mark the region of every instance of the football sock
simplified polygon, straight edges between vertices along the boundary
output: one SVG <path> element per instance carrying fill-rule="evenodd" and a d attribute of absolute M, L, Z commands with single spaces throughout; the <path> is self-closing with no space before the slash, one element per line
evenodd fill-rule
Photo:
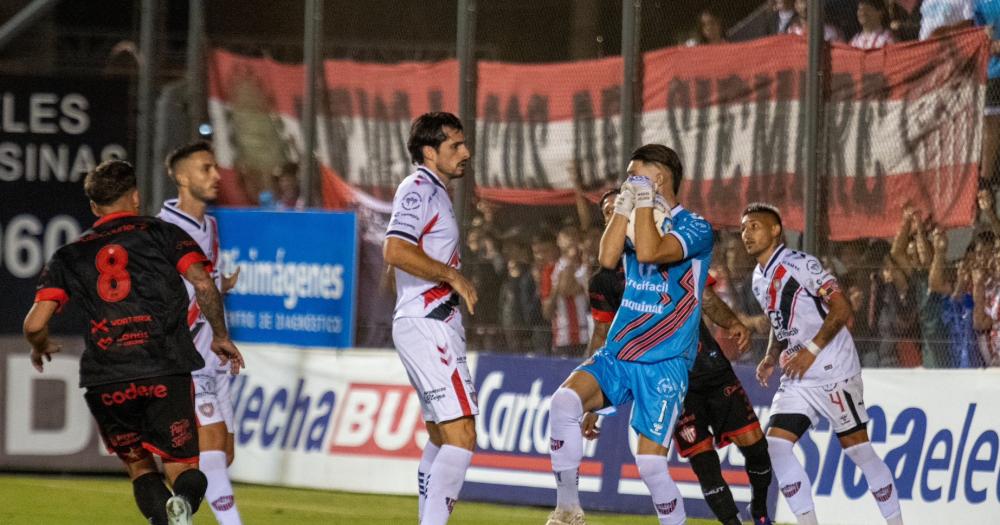
<path fill-rule="evenodd" d="M 189 469 L 184 471 L 175 478 L 173 485 L 173 490 L 174 494 L 186 498 L 191 507 L 193 515 L 198 510 L 206 491 L 208 481 L 204 473 L 197 469 Z"/>
<path fill-rule="evenodd" d="M 869 442 L 864 442 L 843 450 L 862 471 L 883 517 L 891 524 L 890 519 L 901 517 L 901 509 L 892 474 L 886 464 L 876 453 Z"/>
<path fill-rule="evenodd" d="M 162 475 L 157 472 L 150 472 L 132 480 L 134 496 L 138 507 L 151 525 L 167 525 L 166 504 L 167 500 L 171 497 L 171 493 L 164 483 Z"/>
<path fill-rule="evenodd" d="M 575 511 L 580 509 L 578 486 L 578 472 L 583 454 L 583 438 L 581 433 L 580 424 L 583 414 L 582 403 L 577 393 L 572 389 L 560 387 L 552 396 L 549 416 L 550 434 L 550 454 L 552 467 L 557 483 L 557 508 L 566 511 Z"/>
<path fill-rule="evenodd" d="M 768 443 L 766 439 L 762 439 L 748 446 L 739 447 L 745 459 L 745 467 L 751 486 L 752 493 L 751 498 L 751 515 L 755 519 L 768 516 L 767 505 L 768 490 L 772 480 L 772 470 L 771 459 L 768 452 Z"/>
<path fill-rule="evenodd" d="M 651 495 L 655 509 L 661 525 L 679 525 L 685 523 L 686 517 L 682 497 L 676 484 L 670 477 L 668 467 L 668 461 L 665 456 L 640 454 L 635 457 L 640 476 L 646 485 Z"/>
<path fill-rule="evenodd" d="M 430 476 L 427 488 L 427 495 L 421 525 L 442 525 L 446 524 L 456 502 L 473 455 L 471 451 L 458 447 L 445 444 L 440 449 L 430 470 Z"/>
<path fill-rule="evenodd" d="M 418 467 L 418 522 L 422 518 L 424 505 L 427 495 L 427 484 L 433 462 L 440 448 L 429 440 L 424 447 Z"/>
<path fill-rule="evenodd" d="M 805 525 L 815 522 L 814 502 L 812 498 L 811 483 L 804 469 L 793 453 L 793 443 L 785 439 L 768 436 L 767 440 L 773 468 L 778 481 L 780 490 L 793 513 L 797 516 L 800 524 Z"/>
<path fill-rule="evenodd" d="M 690 464 L 698 479 L 705 500 L 720 522 L 727 524 L 732 523 L 734 519 L 739 523 L 738 516 L 739 512 L 732 495 L 730 488 L 724 480 L 722 476 L 720 460 L 716 451 L 713 449 L 696 454 L 689 458 Z"/>
<path fill-rule="evenodd" d="M 235 503 L 233 490 L 228 474 L 226 453 L 218 450 L 208 450 L 200 453 L 199 469 L 204 473 L 208 481 L 205 497 L 208 501 L 219 525 L 241 525 L 241 519 Z"/>

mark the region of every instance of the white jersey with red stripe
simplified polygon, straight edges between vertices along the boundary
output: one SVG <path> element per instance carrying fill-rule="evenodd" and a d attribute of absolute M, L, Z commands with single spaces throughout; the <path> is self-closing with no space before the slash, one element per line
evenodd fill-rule
<path fill-rule="evenodd" d="M 779 245 L 765 266 L 758 265 L 754 270 L 752 283 L 753 293 L 770 320 L 775 338 L 787 344 L 786 350 L 782 353 L 780 361 L 783 365 L 798 351 L 806 351 L 803 345 L 814 338 L 820 330 L 828 313 L 827 301 L 832 294 L 839 292 L 839 285 L 835 277 L 813 256 Z M 843 327 L 824 348 L 802 378 L 794 383 L 804 386 L 816 386 L 829 384 L 848 379 L 861 372 L 860 364 L 854 341 L 847 328 Z M 782 375 L 781 382 L 790 381 L 787 375 Z"/>
<path fill-rule="evenodd" d="M 222 287 L 221 274 L 217 268 L 219 249 L 218 229 L 216 219 L 208 215 L 204 215 L 204 221 L 200 222 L 179 208 L 177 198 L 165 201 L 157 217 L 180 227 L 196 241 L 206 256 L 212 263 L 213 267 L 211 275 L 220 291 Z M 189 281 L 183 280 L 189 295 L 189 307 L 187 319 L 196 347 L 206 362 L 206 366 L 201 370 L 207 372 L 214 372 L 224 368 L 219 362 L 218 358 L 211 350 L 211 344 L 213 333 L 211 327 L 201 311 L 196 299 L 194 288 Z"/>
<path fill-rule="evenodd" d="M 454 268 L 460 268 L 459 241 L 459 231 L 449 194 L 445 186 L 437 176 L 425 167 L 421 166 L 413 173 L 403 180 L 396 191 L 386 235 L 417 245 L 431 258 Z M 397 268 L 395 274 L 397 297 L 393 319 L 410 318 L 426 318 L 445 322 L 461 333 L 462 323 L 458 295 L 449 284 L 424 280 Z"/>

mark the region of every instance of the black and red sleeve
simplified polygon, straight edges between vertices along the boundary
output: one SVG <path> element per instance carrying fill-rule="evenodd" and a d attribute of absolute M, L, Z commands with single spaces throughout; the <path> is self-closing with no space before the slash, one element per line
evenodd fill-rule
<path fill-rule="evenodd" d="M 603 268 L 591 277 L 588 287 L 592 317 L 597 322 L 606 323 L 610 323 L 613 319 L 616 313 L 616 307 L 613 305 L 620 301 L 614 301 L 617 292 L 615 288 L 615 271 Z"/>
<path fill-rule="evenodd" d="M 65 268 L 59 257 L 58 251 L 45 266 L 39 277 L 34 300 L 36 303 L 44 301 L 54 301 L 58 303 L 58 310 L 61 310 L 65 304 L 69 301 L 69 290 Z"/>
<path fill-rule="evenodd" d="M 196 241 L 191 238 L 184 230 L 174 224 L 163 222 L 165 230 L 166 244 L 165 248 L 168 259 L 172 262 L 179 273 L 183 275 L 191 265 L 199 263 L 203 264 L 206 272 L 212 272 L 212 263 L 206 256 Z"/>

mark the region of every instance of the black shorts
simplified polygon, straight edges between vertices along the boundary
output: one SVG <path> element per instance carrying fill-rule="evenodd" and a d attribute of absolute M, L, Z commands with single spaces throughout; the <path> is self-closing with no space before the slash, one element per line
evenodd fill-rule
<path fill-rule="evenodd" d="M 183 374 L 148 378 L 125 382 L 93 386 L 86 389 L 85 398 L 90 410 L 97 423 L 106 448 L 125 462 L 133 462 L 146 457 L 150 451 L 168 461 L 195 463 L 199 458 L 199 447 L 192 378 L 190 374 Z"/>
<path fill-rule="evenodd" d="M 760 428 L 759 421 L 751 403 L 741 383 L 733 372 L 729 371 L 726 375 L 697 384 L 693 383 L 684 400 L 684 410 L 675 426 L 674 436 L 680 456 L 688 457 L 713 448 L 713 436 L 717 447 L 723 447 L 731 443 L 731 438 Z"/>

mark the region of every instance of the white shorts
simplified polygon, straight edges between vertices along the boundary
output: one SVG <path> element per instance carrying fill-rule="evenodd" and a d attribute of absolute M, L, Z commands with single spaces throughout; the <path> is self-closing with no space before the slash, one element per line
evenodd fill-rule
<path fill-rule="evenodd" d="M 830 384 L 818 386 L 801 386 L 793 382 L 782 382 L 773 400 L 771 414 L 799 414 L 807 416 L 814 427 L 818 423 L 821 416 L 829 420 L 834 432 L 838 434 L 849 433 L 863 427 L 869 420 L 863 398 L 863 383 L 860 373 L 845 380 Z"/>
<path fill-rule="evenodd" d="M 233 418 L 233 405 L 230 393 L 232 376 L 228 372 L 222 373 L 204 373 L 207 369 L 203 369 L 192 375 L 195 391 L 195 410 L 199 427 L 222 422 L 225 423 L 228 433 L 234 433 Z"/>
<path fill-rule="evenodd" d="M 465 339 L 461 334 L 442 321 L 418 318 L 401 318 L 393 321 L 393 341 L 409 377 L 410 382 L 420 397 L 424 420 L 440 423 L 478 414 L 476 391 L 466 362 Z"/>

